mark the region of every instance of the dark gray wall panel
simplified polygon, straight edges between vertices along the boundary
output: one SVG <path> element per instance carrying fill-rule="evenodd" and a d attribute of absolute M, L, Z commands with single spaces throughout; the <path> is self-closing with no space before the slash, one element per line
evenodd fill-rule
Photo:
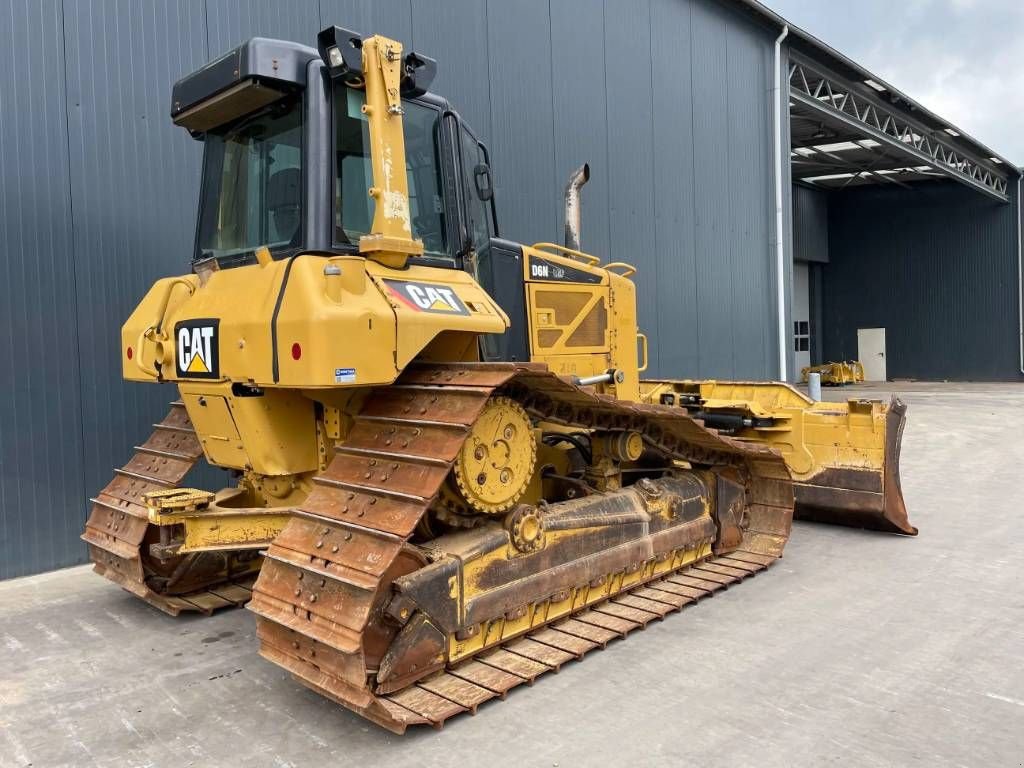
<path fill-rule="evenodd" d="M 478 0 L 445 0 L 445 2 L 413 2 L 412 7 L 413 36 L 417 51 L 438 60 L 439 66 L 432 90 L 445 96 L 478 137 L 486 143 L 490 141 L 491 127 L 487 39 L 487 4 Z"/>
<path fill-rule="evenodd" d="M 726 155 L 725 178 L 729 193 L 727 214 L 728 277 L 720 295 L 731 312 L 732 336 L 731 341 L 732 365 L 729 375 L 738 378 L 764 378 L 773 376 L 772 364 L 777 346 L 769 343 L 764 319 L 772 316 L 775 305 L 769 279 L 773 250 L 770 246 L 771 220 L 774 208 L 764 204 L 764 200 L 773 200 L 774 186 L 772 146 L 765 136 L 771 136 L 770 102 L 764 98 L 771 84 L 772 49 L 763 30 L 745 19 L 731 18 L 727 27 L 727 85 L 729 118 Z"/>
<path fill-rule="evenodd" d="M 820 189 L 814 189 L 801 185 L 792 185 L 793 211 L 793 239 L 794 259 L 798 261 L 828 263 L 828 192 Z"/>
<path fill-rule="evenodd" d="M 696 303 L 700 319 L 698 342 L 699 374 L 710 377 L 729 377 L 734 374 L 733 361 L 732 307 L 729 299 L 732 276 L 729 260 L 730 193 L 722 166 L 723 159 L 729 156 L 728 138 L 731 106 L 726 92 L 728 64 L 727 19 L 718 7 L 705 2 L 694 2 L 691 11 L 691 44 L 693 48 L 693 83 L 694 181 L 698 192 L 695 199 Z"/>
<path fill-rule="evenodd" d="M 331 25 L 338 25 L 364 35 L 381 34 L 401 41 L 406 48 L 415 47 L 412 31 L 412 0 L 319 0 L 320 20 L 321 28 Z M 308 42 L 315 46 L 315 37 Z"/>
<path fill-rule="evenodd" d="M 696 271 L 695 208 L 696 196 L 704 193 L 698 187 L 694 166 L 693 52 L 690 23 L 691 6 L 676 0 L 651 0 L 652 90 L 655 98 L 652 113 L 655 157 L 652 176 L 656 282 L 653 305 L 660 316 L 656 345 L 651 346 L 651 371 L 667 377 L 687 376 L 700 369 L 699 344 L 702 320 L 698 307 L 700 290 Z"/>
<path fill-rule="evenodd" d="M 82 468 L 80 393 L 77 379 L 78 355 L 74 324 L 76 302 L 63 76 L 64 66 L 60 2 L 16 0 L 8 3 L 0 38 L 8 62 L 0 71 L 0 322 L 4 326 L 0 338 L 0 455 L 0 579 L 77 562 L 84 491 Z"/>
<path fill-rule="evenodd" d="M 1011 185 L 1011 203 L 994 202 L 954 182 L 934 182 L 908 190 L 892 186 L 859 188 L 832 194 L 829 201 L 830 263 L 824 267 L 824 351 L 826 359 L 856 359 L 858 327 L 886 327 L 887 371 L 889 378 L 1012 380 L 1021 378 L 1018 368 L 1017 220 L 1016 187 Z"/>
<path fill-rule="evenodd" d="M 596 54 L 595 47 L 605 39 L 605 17 L 603 0 L 564 0 L 551 4 L 551 42 L 555 153 L 552 173 L 536 180 L 538 185 L 549 185 L 560 196 L 571 172 L 585 162 L 590 164 L 592 178 L 582 192 L 581 240 L 584 249 L 606 260 L 612 256 L 610 245 L 609 187 L 612 183 L 608 137 L 608 101 L 606 97 L 605 57 Z M 557 203 L 556 232 L 550 235 L 562 243 L 563 204 Z"/>
<path fill-rule="evenodd" d="M 649 3 L 637 3 L 626 0 L 607 0 L 605 7 L 605 51 L 614 52 L 606 59 L 606 76 L 608 99 L 608 169 L 610 185 L 608 215 L 610 226 L 610 260 L 629 262 L 639 269 L 633 278 L 640 298 L 640 321 L 649 338 L 653 365 L 651 370 L 658 370 L 657 361 L 661 315 L 651 300 L 656 294 L 658 280 L 653 219 L 654 203 L 652 180 L 654 168 L 653 127 L 652 121 L 653 99 L 650 65 L 643 59 L 642 66 L 629 66 L 630 52 L 649 51 L 651 44 L 651 24 Z"/>
<path fill-rule="evenodd" d="M 174 388 L 121 382 L 120 326 L 156 277 L 187 272 L 192 249 L 200 146 L 168 120 L 172 81 L 202 65 L 206 59 L 204 7 L 185 0 L 174 3 L 161 0 L 109 0 L 100 2 L 66 4 L 66 33 L 68 120 L 78 301 L 79 384 L 83 399 L 81 424 L 87 494 L 93 494 L 109 480 L 112 467 L 122 465 L 176 395 Z M 81 499 L 77 511 L 84 516 L 85 498 Z"/>
<path fill-rule="evenodd" d="M 491 111 L 491 134 L 490 148 L 495 176 L 495 193 L 501 207 L 499 215 L 504 236 L 528 243 L 556 238 L 560 194 L 555 187 L 552 170 L 554 158 L 550 25 L 547 0 L 519 0 L 515 2 L 493 0 L 487 4 L 488 47 Z"/>
<path fill-rule="evenodd" d="M 315 0 L 248 0 L 241 2 L 234 0 L 206 0 L 209 49 L 211 57 L 228 51 L 251 37 L 269 37 L 301 42 L 315 47 L 315 38 L 318 31 L 331 22 L 321 25 L 319 3 Z"/>

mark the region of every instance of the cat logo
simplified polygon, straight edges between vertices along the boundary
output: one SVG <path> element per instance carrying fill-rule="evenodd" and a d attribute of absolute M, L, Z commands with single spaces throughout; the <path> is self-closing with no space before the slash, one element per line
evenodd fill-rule
<path fill-rule="evenodd" d="M 179 378 L 205 378 L 214 379 L 219 378 L 219 360 L 218 333 L 219 319 L 195 319 L 178 322 L 175 327 L 176 351 L 176 373 Z"/>
<path fill-rule="evenodd" d="M 445 285 L 393 280 L 384 279 L 384 282 L 393 296 L 415 311 L 451 315 L 470 315 L 468 310 L 453 288 Z"/>

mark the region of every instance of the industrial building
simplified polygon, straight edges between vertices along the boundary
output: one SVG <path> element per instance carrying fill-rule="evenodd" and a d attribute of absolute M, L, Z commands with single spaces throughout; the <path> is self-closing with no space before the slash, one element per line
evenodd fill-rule
<path fill-rule="evenodd" d="M 172 388 L 128 386 L 120 380 L 119 326 L 155 278 L 187 271 L 192 254 L 201 147 L 169 119 L 172 82 L 253 35 L 311 43 L 328 23 L 388 35 L 441 61 L 433 89 L 447 96 L 491 150 L 501 236 L 528 243 L 561 239 L 562 189 L 570 170 L 589 161 L 592 179 L 583 194 L 583 248 L 600 257 L 636 264 L 641 323 L 651 342 L 650 377 L 788 378 L 811 362 L 861 358 L 871 378 L 1022 380 L 1019 172 L 1010 162 L 836 51 L 751 0 L 489 0 L 254 0 L 250 2 L 175 0 L 13 0 L 0 37 L 13 63 L 1 73 L 0 235 L 4 274 L 0 307 L 9 332 L 0 336 L 5 398 L 0 403 L 0 579 L 86 561 L 80 534 L 89 499 L 176 396 Z"/>

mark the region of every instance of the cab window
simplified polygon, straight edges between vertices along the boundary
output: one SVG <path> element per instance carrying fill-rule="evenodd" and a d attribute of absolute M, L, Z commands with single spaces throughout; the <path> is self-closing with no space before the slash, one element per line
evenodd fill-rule
<path fill-rule="evenodd" d="M 374 201 L 367 193 L 372 184 L 372 171 L 368 120 L 361 110 L 365 102 L 364 92 L 337 83 L 334 94 L 335 153 L 334 208 L 334 241 L 336 246 L 357 245 L 361 236 L 369 234 L 373 219 Z M 448 256 L 446 229 L 447 224 L 439 158 L 439 111 L 412 101 L 403 101 L 404 112 L 403 123 L 412 236 L 423 241 L 426 256 Z"/>
<path fill-rule="evenodd" d="M 259 246 L 266 246 L 274 252 L 297 247 L 301 244 L 301 208 L 302 128 L 300 99 L 292 98 L 283 100 L 266 109 L 209 132 L 205 137 L 203 180 L 196 245 L 196 259 L 214 257 L 223 261 L 222 266 L 245 262 Z"/>

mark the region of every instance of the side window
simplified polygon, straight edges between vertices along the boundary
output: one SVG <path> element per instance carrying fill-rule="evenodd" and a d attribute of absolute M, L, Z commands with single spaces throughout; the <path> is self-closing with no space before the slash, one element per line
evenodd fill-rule
<path fill-rule="evenodd" d="M 794 351 L 799 352 L 809 351 L 809 346 L 810 334 L 808 321 L 794 321 Z"/>
<path fill-rule="evenodd" d="M 300 101 L 282 101 L 268 109 L 243 118 L 228 126 L 210 132 L 205 136 L 204 177 L 197 238 L 197 256 L 242 257 L 261 246 L 279 249 L 301 245 L 302 132 Z"/>
<path fill-rule="evenodd" d="M 490 189 L 491 179 L 486 154 L 477 139 L 466 130 L 462 129 L 461 141 L 463 185 L 467 199 L 470 233 L 474 248 L 478 252 L 482 251 L 494 234 L 490 199 L 482 199 L 480 191 Z"/>

